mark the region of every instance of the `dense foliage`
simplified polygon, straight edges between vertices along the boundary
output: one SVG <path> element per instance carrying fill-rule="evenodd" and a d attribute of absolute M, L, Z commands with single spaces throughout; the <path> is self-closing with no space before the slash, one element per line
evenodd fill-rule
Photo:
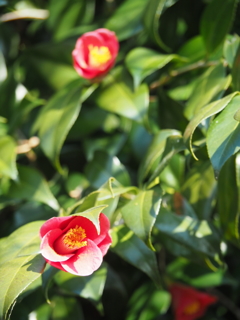
<path fill-rule="evenodd" d="M 117 320 L 198 319 L 205 311 L 204 320 L 223 320 L 240 319 L 239 226 L 240 200 L 240 39 L 240 4 L 235 0 L 0 0 L 0 234 L 0 318 L 16 320 L 34 319 L 41 320 Z M 47 264 L 40 252 L 40 228 L 47 219 L 75 214 L 91 221 L 92 227 L 100 231 L 99 218 L 101 211 L 110 219 L 112 244 L 100 267 L 90 275 L 80 276 L 57 269 Z M 87 50 L 79 44 L 76 51 L 91 54 L 90 67 L 78 60 L 78 52 L 72 53 L 80 36 L 100 28 L 108 29 L 110 35 L 115 33 L 119 42 L 119 51 L 115 62 L 118 46 L 102 35 L 101 48 L 90 44 Z M 99 72 L 92 71 L 108 62 Z M 100 51 L 105 55 L 99 60 Z"/>

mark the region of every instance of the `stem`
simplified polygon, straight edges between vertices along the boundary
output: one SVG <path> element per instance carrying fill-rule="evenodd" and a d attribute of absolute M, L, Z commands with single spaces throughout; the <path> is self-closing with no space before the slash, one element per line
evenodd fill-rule
<path fill-rule="evenodd" d="M 169 74 L 163 75 L 160 79 L 160 80 L 153 82 L 150 86 L 150 90 L 152 90 L 156 88 L 164 85 L 171 81 L 172 78 L 187 72 L 201 68 L 209 67 L 210 66 L 214 66 L 218 64 L 220 62 L 218 61 L 212 61 L 206 62 L 203 60 L 201 60 L 197 62 L 187 66 L 174 70 L 170 71 Z"/>

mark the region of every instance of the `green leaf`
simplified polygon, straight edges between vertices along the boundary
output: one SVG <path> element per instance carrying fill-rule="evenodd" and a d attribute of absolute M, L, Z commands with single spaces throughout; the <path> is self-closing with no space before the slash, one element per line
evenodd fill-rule
<path fill-rule="evenodd" d="M 138 33 L 142 30 L 142 23 L 141 21 L 143 16 L 144 16 L 146 4 L 146 0 L 125 0 L 117 9 L 111 16 L 109 20 L 105 23 L 104 27 L 115 32 L 119 40 L 120 41 L 124 40 Z"/>
<path fill-rule="evenodd" d="M 162 130 L 157 134 L 154 136 L 152 141 L 141 163 L 139 170 L 139 181 L 142 182 L 145 180 L 148 175 L 152 174 L 152 173 L 156 168 L 161 157 L 164 151 L 166 143 L 168 137 L 172 136 L 177 135 L 179 136 L 179 132 L 176 130 L 172 130 L 168 129 L 170 130 Z"/>
<path fill-rule="evenodd" d="M 42 275 L 42 289 L 44 293 L 45 298 L 48 304 L 52 303 L 51 302 L 49 299 L 48 293 L 50 285 L 53 279 L 54 275 L 60 270 L 47 264 L 45 269 Z"/>
<path fill-rule="evenodd" d="M 68 319 L 75 320 L 83 320 L 85 319 L 81 306 L 80 302 L 76 299 L 71 297 L 63 297 L 59 295 L 55 295 L 52 300 L 52 304 L 54 307 L 52 310 L 50 319 L 53 320 L 70 320 Z M 42 319 L 43 318 L 39 318 L 39 320 Z"/>
<path fill-rule="evenodd" d="M 0 258 L 1 256 L 0 263 L 4 263 L 15 258 L 19 256 L 28 256 L 32 254 L 38 253 L 40 249 L 40 241 L 39 232 L 40 228 L 45 221 L 35 221 L 30 223 L 26 224 L 15 231 L 7 237 L 1 239 L 0 246 Z"/>
<path fill-rule="evenodd" d="M 211 165 L 209 161 L 204 162 L 196 163 L 185 179 L 185 181 L 182 186 L 182 194 L 187 198 L 189 202 L 193 207 L 195 211 L 200 219 L 209 219 L 211 215 L 213 207 L 216 201 L 215 200 L 217 184 L 214 176 L 214 172 Z"/>
<path fill-rule="evenodd" d="M 102 311 L 101 300 L 106 280 L 107 274 L 107 267 L 103 264 L 99 269 L 89 276 L 81 277 L 77 276 L 61 271 L 56 274 L 54 278 L 55 282 L 60 286 L 60 288 L 68 292 L 86 299 L 88 299 L 91 301 Z"/>
<path fill-rule="evenodd" d="M 239 77 L 240 69 L 240 48 L 238 45 L 238 50 L 237 50 L 235 58 L 233 63 L 232 70 L 232 85 L 234 90 L 240 90 L 240 75 Z"/>
<path fill-rule="evenodd" d="M 134 292 L 129 301 L 128 306 L 128 311 L 127 315 L 126 320 L 142 320 L 157 319 L 160 314 L 165 314 L 169 306 L 171 301 L 171 297 L 168 291 L 161 290 L 157 290 L 153 287 L 152 283 L 146 283 L 136 290 Z"/>
<path fill-rule="evenodd" d="M 45 259 L 40 255 L 35 254 L 40 249 L 40 243 L 39 230 L 44 221 L 34 221 L 36 222 L 29 223 L 18 229 L 9 236 L 0 242 L 0 276 L 1 280 L 0 295 L 0 318 L 4 319 L 11 306 L 20 294 L 24 290 L 35 280 L 40 277 L 45 265 Z"/>
<path fill-rule="evenodd" d="M 222 91 L 227 89 L 231 82 L 231 77 L 225 77 L 225 69 L 221 63 L 216 66 L 213 66 L 207 69 L 198 79 L 195 83 L 195 86 L 190 96 L 185 109 L 184 113 L 187 118 L 190 119 L 195 115 L 199 113 L 203 107 L 221 95 Z"/>
<path fill-rule="evenodd" d="M 240 212 L 239 207 L 240 200 L 239 193 L 239 155 L 237 155 L 236 160 L 234 156 L 228 160 L 224 165 L 219 175 L 218 184 L 218 209 L 221 227 L 223 231 L 224 235 L 226 239 L 231 241 L 240 248 L 239 235 L 239 216 Z"/>
<path fill-rule="evenodd" d="M 230 285 L 234 286 L 235 282 L 234 278 L 227 274 L 226 270 L 222 270 L 220 269 L 214 272 L 210 271 L 209 269 L 191 262 L 186 259 L 182 258 L 178 258 L 168 265 L 167 270 L 168 275 L 173 279 L 177 281 L 181 280 L 190 285 L 194 287 L 202 288 L 206 288 L 211 287 L 222 285 Z"/>
<path fill-rule="evenodd" d="M 4 56 L 1 50 L 0 52 L 0 85 L 7 77 L 7 70 L 5 62 Z"/>
<path fill-rule="evenodd" d="M 224 164 L 228 158 L 240 150 L 239 142 L 240 140 L 240 126 L 239 122 L 234 119 L 235 114 L 239 108 L 240 98 L 239 96 L 235 96 L 229 103 L 221 113 L 212 122 L 207 133 L 207 147 L 209 156 L 212 164 L 215 171 L 215 175 L 218 176 L 221 169 Z"/>
<path fill-rule="evenodd" d="M 224 43 L 224 49 L 223 53 L 226 60 L 227 60 L 228 64 L 232 69 L 233 65 L 238 49 L 240 41 L 240 39 L 238 35 L 236 34 L 234 35 L 228 35 L 227 38 Z"/>
<path fill-rule="evenodd" d="M 16 166 L 16 150 L 15 152 L 16 146 L 15 141 L 9 136 L 2 136 L 4 137 L 0 137 L 0 155 L 1 153 L 0 162 L 0 177 L 5 176 L 10 178 L 14 180 L 16 180 L 18 174 Z"/>
<path fill-rule="evenodd" d="M 236 9 L 237 5 L 237 0 L 212 0 L 208 5 L 203 13 L 200 24 L 200 31 L 207 49 L 208 53 L 212 53 L 224 40 L 225 37 L 229 31 L 233 22 Z"/>
<path fill-rule="evenodd" d="M 11 306 L 21 293 L 24 290 L 35 280 L 40 276 L 44 269 L 46 263 L 44 258 L 40 255 L 33 255 L 25 257 L 17 257 L 3 264 L 0 264 L 0 275 L 1 285 L 0 292 L 1 296 L 0 303 L 0 317 L 5 318 Z"/>
<path fill-rule="evenodd" d="M 98 234 L 100 234 L 99 216 L 103 209 L 106 208 L 106 205 L 102 205 L 100 206 L 94 207 L 87 210 L 83 212 L 78 212 L 73 215 L 76 216 L 80 216 L 85 217 L 91 221 L 95 226 L 97 230 Z"/>
<path fill-rule="evenodd" d="M 161 54 L 155 51 L 145 48 L 138 47 L 130 51 L 127 56 L 125 62 L 128 69 L 132 75 L 134 79 L 134 87 L 137 88 L 143 79 L 157 70 L 163 67 L 172 60 L 178 56 L 174 54 Z"/>
<path fill-rule="evenodd" d="M 122 185 L 126 186 L 130 186 L 130 178 L 124 166 L 122 165 L 117 157 L 113 157 L 109 155 L 103 151 L 96 151 L 93 160 L 88 163 L 85 169 L 85 173 L 92 186 L 97 189 L 101 187 L 109 178 L 113 177 L 117 179 Z"/>
<path fill-rule="evenodd" d="M 141 239 L 153 250 L 154 250 L 151 239 L 151 233 L 159 211 L 162 198 L 162 194 L 153 189 L 148 191 L 141 191 L 135 198 L 120 209 L 120 211 L 127 226 Z"/>
<path fill-rule="evenodd" d="M 145 12 L 144 18 L 144 22 L 145 28 L 149 35 L 151 39 L 163 49 L 167 51 L 171 50 L 165 45 L 161 39 L 158 31 L 159 29 L 159 21 L 162 14 L 167 7 L 169 7 L 174 4 L 177 0 L 170 1 L 168 0 L 152 0 L 148 2 L 148 5 Z"/>
<path fill-rule="evenodd" d="M 235 93 L 230 94 L 223 98 L 219 100 L 213 102 L 207 105 L 200 110 L 192 119 L 189 123 L 185 130 L 184 135 L 184 140 L 189 143 L 189 145 L 192 155 L 197 159 L 193 151 L 192 144 L 192 137 L 194 132 L 197 127 L 202 121 L 223 110 L 231 101 L 235 96 L 239 94 L 238 92 L 233 92 Z"/>
<path fill-rule="evenodd" d="M 112 75 L 109 75 L 105 82 L 103 87 L 98 92 L 96 99 L 97 104 L 103 109 L 117 114 L 136 121 L 142 122 L 144 117 L 148 111 L 149 99 L 149 92 L 147 84 L 143 84 L 137 88 L 137 90 L 133 93 L 124 81 L 119 80 L 115 79 Z"/>
<path fill-rule="evenodd" d="M 58 170 L 60 171 L 62 170 L 59 162 L 59 157 L 60 151 L 68 133 L 77 118 L 80 111 L 81 105 L 80 101 L 81 99 L 81 89 L 79 85 L 79 81 L 74 81 L 67 86 L 51 98 L 47 105 L 43 108 L 34 125 L 33 132 L 38 131 L 41 142 L 41 146 L 44 152 L 52 161 Z"/>
<path fill-rule="evenodd" d="M 9 197 L 15 199 L 25 199 L 38 201 L 46 204 L 55 210 L 59 210 L 59 205 L 57 201 L 50 190 L 48 185 L 46 181 L 40 173 L 36 169 L 29 167 L 22 166 L 18 165 L 19 176 L 19 180 L 11 184 L 8 194 Z"/>
<path fill-rule="evenodd" d="M 211 224 L 205 220 L 200 221 L 191 217 L 187 216 L 181 216 L 174 214 L 162 207 L 158 216 L 156 220 L 155 227 L 162 233 L 174 240 L 183 245 L 187 248 L 201 255 L 207 256 L 212 259 L 221 267 L 222 263 L 219 257 L 220 251 L 220 241 L 219 234 Z"/>
<path fill-rule="evenodd" d="M 186 57 L 189 61 L 189 63 L 194 63 L 192 62 L 198 61 L 204 58 L 206 54 L 206 50 L 204 45 L 202 37 L 198 35 L 192 38 L 183 44 L 181 48 L 179 49 L 178 54 L 182 57 Z"/>
<path fill-rule="evenodd" d="M 164 151 L 162 155 L 160 163 L 158 165 L 152 174 L 148 181 L 148 185 L 150 185 L 162 172 L 167 166 L 172 157 L 179 152 L 185 150 L 186 148 L 185 144 L 183 142 L 182 136 L 180 135 L 172 135 L 174 136 L 169 136 L 167 139 Z"/>
<path fill-rule="evenodd" d="M 123 259 L 148 275 L 155 283 L 161 289 L 161 280 L 158 268 L 156 257 L 153 251 L 148 248 L 144 243 L 144 242 L 134 235 L 134 233 L 125 226 L 121 225 L 112 229 L 112 233 L 111 233 L 113 241 L 111 249 L 116 253 Z"/>

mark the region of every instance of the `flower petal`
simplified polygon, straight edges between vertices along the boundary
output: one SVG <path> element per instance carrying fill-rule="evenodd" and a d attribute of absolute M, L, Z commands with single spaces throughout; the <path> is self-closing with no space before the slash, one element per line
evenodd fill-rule
<path fill-rule="evenodd" d="M 89 240 L 88 241 L 88 245 L 85 247 L 80 248 L 74 256 L 68 260 L 64 262 L 61 262 L 62 267 L 68 272 L 77 275 L 82 276 L 86 276 L 90 275 L 96 270 L 99 268 L 102 262 L 102 255 L 101 251 L 93 241 Z"/>
<path fill-rule="evenodd" d="M 72 254 L 59 255 L 55 250 L 54 247 L 54 242 L 62 235 L 63 231 L 60 229 L 55 229 L 50 231 L 43 237 L 40 248 L 40 251 L 41 253 L 45 259 L 55 262 L 65 261 L 72 257 L 74 255 Z"/>
<path fill-rule="evenodd" d="M 99 217 L 100 229 L 100 235 L 96 235 L 98 236 L 95 238 L 91 238 L 97 245 L 102 242 L 108 233 L 108 232 L 110 228 L 110 222 L 108 218 L 105 214 L 101 213 Z"/>
<path fill-rule="evenodd" d="M 65 228 L 65 224 L 67 224 L 75 217 L 71 216 L 66 216 L 68 217 L 54 217 L 48 220 L 44 223 L 40 229 L 40 237 L 43 238 L 50 230 L 57 229 L 61 229 Z"/>
<path fill-rule="evenodd" d="M 112 239 L 110 235 L 108 233 L 105 238 L 98 244 L 98 246 L 101 251 L 103 255 L 104 256 L 107 252 L 112 242 Z"/>

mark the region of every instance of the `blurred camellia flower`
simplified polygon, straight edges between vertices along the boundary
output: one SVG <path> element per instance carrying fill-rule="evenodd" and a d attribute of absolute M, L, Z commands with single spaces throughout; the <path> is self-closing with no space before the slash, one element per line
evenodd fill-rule
<path fill-rule="evenodd" d="M 84 78 L 88 79 L 99 78 L 106 74 L 113 66 L 115 62 L 118 52 L 119 48 L 119 44 L 115 33 L 107 29 L 102 28 L 94 31 L 85 33 L 77 40 L 75 48 L 72 53 L 74 65 L 75 70 Z"/>
<path fill-rule="evenodd" d="M 103 257 L 106 253 L 112 241 L 109 232 L 110 224 L 108 219 L 102 212 L 99 217 L 100 229 L 100 234 L 97 233 L 97 229 L 91 221 L 85 217 L 79 216 L 55 217 L 48 220 L 43 224 L 40 230 L 41 243 L 40 252 L 49 264 L 61 270 L 80 276 L 86 276 L 91 274 L 100 267 Z"/>
<path fill-rule="evenodd" d="M 215 303 L 218 299 L 216 297 L 209 294 L 198 291 L 191 287 L 180 284 L 175 283 L 170 286 L 169 290 L 172 296 L 172 303 L 175 316 L 175 320 L 193 320 L 198 319 L 204 315 L 208 306 Z"/>

